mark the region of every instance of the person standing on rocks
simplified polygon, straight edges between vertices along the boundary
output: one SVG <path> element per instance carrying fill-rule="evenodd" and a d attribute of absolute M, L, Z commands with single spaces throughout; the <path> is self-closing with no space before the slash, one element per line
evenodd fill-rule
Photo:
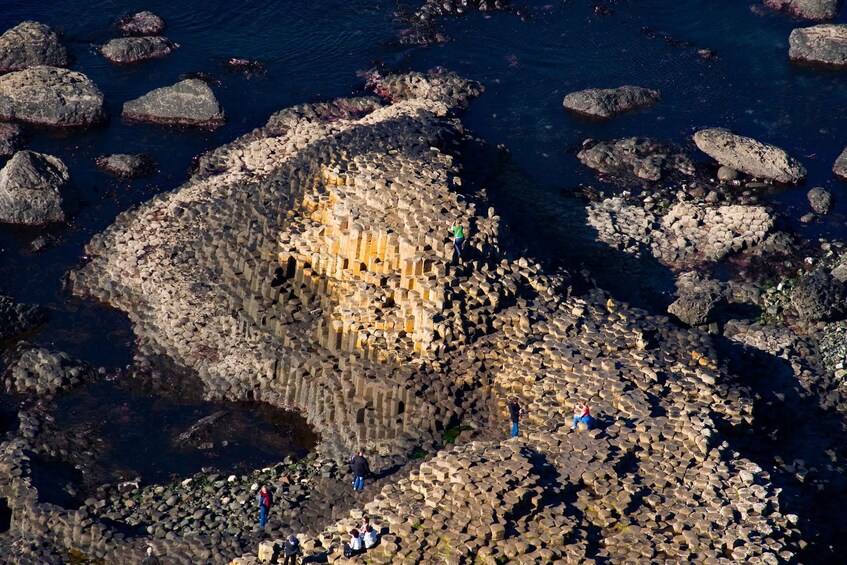
<path fill-rule="evenodd" d="M 510 414 L 511 426 L 511 437 L 517 437 L 519 432 L 519 422 L 520 418 L 523 414 L 523 409 L 515 397 L 512 397 L 508 404 L 508 409 Z"/>
<path fill-rule="evenodd" d="M 457 219 L 453 224 L 450 229 L 454 237 L 454 246 L 459 262 L 463 261 L 462 260 L 462 250 L 465 239 L 465 233 L 464 228 L 460 220 Z"/>
<path fill-rule="evenodd" d="M 297 557 L 301 554 L 301 549 L 298 540 L 294 534 L 291 534 L 284 544 L 283 549 L 284 560 L 282 565 L 297 565 Z"/>
<path fill-rule="evenodd" d="M 574 414 L 573 423 L 570 429 L 575 430 L 578 423 L 583 422 L 588 430 L 593 426 L 594 420 L 590 413 L 590 409 L 587 403 L 577 404 L 574 409 Z"/>
<path fill-rule="evenodd" d="M 363 490 L 365 477 L 369 475 L 370 471 L 368 462 L 365 458 L 361 449 L 356 455 L 351 458 L 350 463 L 351 469 L 354 475 L 353 488 L 354 491 L 359 491 Z"/>
<path fill-rule="evenodd" d="M 260 528 L 264 529 L 267 523 L 270 509 L 273 502 L 273 497 L 266 485 L 262 485 L 258 497 L 259 510 L 260 514 L 259 524 Z"/>
<path fill-rule="evenodd" d="M 153 547 L 148 546 L 146 552 L 146 557 L 142 560 L 141 565 L 160 565 L 160 561 L 157 556 L 153 555 Z"/>

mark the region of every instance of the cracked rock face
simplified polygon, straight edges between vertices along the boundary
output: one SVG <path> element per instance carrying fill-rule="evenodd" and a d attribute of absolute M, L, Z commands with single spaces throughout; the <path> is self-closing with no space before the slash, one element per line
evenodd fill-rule
<path fill-rule="evenodd" d="M 66 212 L 72 205 L 73 201 L 65 202 L 70 191 L 68 170 L 62 161 L 56 157 L 30 151 L 17 152 L 0 172 L 0 222 L 30 225 L 42 225 L 54 222 L 60 222 L 66 220 Z"/>
<path fill-rule="evenodd" d="M 816 26 L 794 29 L 789 36 L 789 57 L 794 60 L 841 67 L 847 66 L 847 25 L 841 24 L 822 24 Z"/>
<path fill-rule="evenodd" d="M 46 126 L 67 127 L 88 126 L 104 122 L 107 118 L 102 91 L 86 76 L 79 72 L 48 66 L 38 66 L 0 76 L 0 119 L 23 122 Z"/>
<path fill-rule="evenodd" d="M 651 105 L 659 100 L 660 95 L 659 91 L 628 85 L 616 88 L 600 89 L 593 88 L 571 93 L 564 98 L 563 105 L 568 110 L 593 117 L 604 118 L 610 118 L 616 115 L 639 108 Z"/>
<path fill-rule="evenodd" d="M 127 120 L 153 123 L 165 125 L 182 125 L 215 128 L 224 124 L 225 115 L 212 90 L 206 83 L 198 79 L 188 79 L 179 82 L 175 85 L 156 89 L 134 100 L 126 102 L 123 106 L 122 117 Z"/>
<path fill-rule="evenodd" d="M 6 31 L 0 38 L 0 72 L 16 71 L 35 66 L 46 65 L 58 67 L 65 67 L 71 62 L 68 52 L 55 33 L 47 26 L 37 22 L 26 21 Z"/>
<path fill-rule="evenodd" d="M 692 138 L 699 149 L 716 160 L 722 165 L 745 173 L 754 177 L 768 179 L 782 183 L 799 183 L 806 177 L 806 169 L 801 163 L 787 154 L 784 150 L 769 144 L 762 143 L 751 138 L 734 134 L 727 130 L 719 128 L 711 128 L 697 131 Z"/>

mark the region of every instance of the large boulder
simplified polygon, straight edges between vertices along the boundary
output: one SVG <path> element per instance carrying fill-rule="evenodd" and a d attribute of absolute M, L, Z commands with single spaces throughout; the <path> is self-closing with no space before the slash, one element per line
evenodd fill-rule
<path fill-rule="evenodd" d="M 63 127 L 92 125 L 106 121 L 107 115 L 104 104 L 104 96 L 97 86 L 82 73 L 49 66 L 39 66 L 8 74 L 0 78 L 0 119 L 25 122 L 42 125 Z"/>
<path fill-rule="evenodd" d="M 821 187 L 813 187 L 807 194 L 807 198 L 813 211 L 818 214 L 825 215 L 830 211 L 834 203 L 832 193 Z"/>
<path fill-rule="evenodd" d="M 777 147 L 759 142 L 751 138 L 734 134 L 723 128 L 710 128 L 696 132 L 692 138 L 699 149 L 723 165 L 755 177 L 768 179 L 783 183 L 798 183 L 806 177 L 806 170 L 802 164 Z"/>
<path fill-rule="evenodd" d="M 818 20 L 826 20 L 834 18 L 838 11 L 839 0 L 764 0 L 764 4 L 776 10 L 785 10 L 796 16 L 807 19 Z"/>
<path fill-rule="evenodd" d="M 847 179 L 847 148 L 845 148 L 836 160 L 833 166 L 833 172 L 838 176 Z"/>
<path fill-rule="evenodd" d="M 41 308 L 37 306 L 17 303 L 7 296 L 0 295 L 0 341 L 5 341 L 45 321 L 46 317 L 46 312 Z"/>
<path fill-rule="evenodd" d="M 123 107 L 123 117 L 128 120 L 170 125 L 188 125 L 214 128 L 224 124 L 225 115 L 212 90 L 205 82 L 197 79 L 186 79 L 172 86 L 156 89 L 136 99 L 125 103 Z"/>
<path fill-rule="evenodd" d="M 58 37 L 49 27 L 40 23 L 31 21 L 25 21 L 3 33 L 0 37 L 0 72 L 16 71 L 35 66 L 46 65 L 61 67 L 68 66 L 70 59 L 67 49 L 63 46 Z"/>
<path fill-rule="evenodd" d="M 697 273 L 689 272 L 681 275 L 677 283 L 678 289 L 678 298 L 668 306 L 668 312 L 684 323 L 691 326 L 702 326 L 715 321 L 717 316 L 725 305 L 725 299 L 720 285 L 717 281 L 700 277 Z"/>
<path fill-rule="evenodd" d="M 847 24 L 822 24 L 810 27 L 794 29 L 789 36 L 789 56 L 791 60 L 803 61 L 836 66 L 847 66 Z"/>
<path fill-rule="evenodd" d="M 166 25 L 163 19 L 157 15 L 149 11 L 142 11 L 135 13 L 129 14 L 116 22 L 116 26 L 124 33 L 128 35 L 157 35 L 162 33 L 165 29 Z"/>
<path fill-rule="evenodd" d="M 52 222 L 60 222 L 66 220 L 66 211 L 74 205 L 72 199 L 65 202 L 66 197 L 70 196 L 68 171 L 63 162 L 57 157 L 29 151 L 22 151 L 15 154 L 0 172 L 0 222 L 30 225 L 42 225 Z"/>
<path fill-rule="evenodd" d="M 24 146 L 24 137 L 22 129 L 18 125 L 6 123 L 0 123 L 0 157 L 9 157 Z"/>
<path fill-rule="evenodd" d="M 153 37 L 131 37 L 112 39 L 101 47 L 100 51 L 103 56 L 113 62 L 123 64 L 134 63 L 163 57 L 169 54 L 180 46 L 164 37 L 155 36 Z"/>
<path fill-rule="evenodd" d="M 144 154 L 113 154 L 111 155 L 105 155 L 97 158 L 96 163 L 101 170 L 122 178 L 141 178 L 146 177 L 154 172 L 156 165 L 155 161 L 152 156 Z"/>
<path fill-rule="evenodd" d="M 563 104 L 566 109 L 582 114 L 602 118 L 609 118 L 621 113 L 653 104 L 661 97 L 658 91 L 635 86 L 626 85 L 617 88 L 605 89 L 588 89 L 571 93 L 564 98 Z"/>
<path fill-rule="evenodd" d="M 819 269 L 802 277 L 792 292 L 791 301 L 800 319 L 811 322 L 832 320 L 841 317 L 844 312 L 844 285 L 824 269 Z"/>

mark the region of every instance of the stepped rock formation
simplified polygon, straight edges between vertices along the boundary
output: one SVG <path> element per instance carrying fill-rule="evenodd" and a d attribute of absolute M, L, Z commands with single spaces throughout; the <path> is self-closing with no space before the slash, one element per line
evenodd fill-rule
<path fill-rule="evenodd" d="M 417 466 L 409 464 L 360 503 L 382 533 L 382 543 L 365 556 L 373 563 L 433 562 L 478 563 L 675 561 L 768 563 L 794 560 L 801 543 L 794 517 L 785 514 L 767 472 L 732 449 L 721 431 L 752 420 L 750 402 L 729 388 L 708 334 L 669 325 L 667 319 L 619 304 L 598 290 L 582 297 L 569 297 L 569 277 L 513 253 L 505 226 L 485 194 L 463 170 L 463 149 L 473 141 L 452 113 L 480 92 L 478 85 L 445 72 L 379 78 L 374 88 L 388 103 L 366 98 L 298 106 L 278 113 L 263 127 L 201 158 L 197 173 L 183 186 L 124 213 L 86 248 L 92 260 L 71 276 L 74 292 L 103 300 L 127 312 L 135 327 L 139 356 L 164 355 L 198 373 L 210 398 L 253 399 L 300 409 L 321 435 L 320 452 L 341 461 L 355 448 L 364 447 L 376 469 L 407 461 L 413 448 L 435 451 L 446 428 L 462 422 L 476 429 L 474 440 L 435 454 Z M 20 438 L 0 449 L 0 469 L 11 469 L 3 484 L 14 532 L 53 547 L 72 547 L 96 559 L 139 559 L 147 541 L 141 536 L 127 538 L 99 520 L 96 500 L 79 510 L 44 509 L 29 482 L 25 439 Z M 257 562 L 257 555 L 240 555 L 238 531 L 209 537 L 160 533 L 155 550 L 173 562 Z M 339 520 L 326 515 L 320 526 L 301 536 L 306 551 L 340 563 L 340 541 L 361 510 Z M 514 394 L 528 408 L 520 437 L 506 441 L 505 400 Z M 573 403 L 588 399 L 601 424 L 594 430 L 569 432 Z M 447 227 L 458 218 L 469 229 L 464 264 L 457 264 Z M 248 490 L 234 505 L 252 513 L 254 495 Z"/>

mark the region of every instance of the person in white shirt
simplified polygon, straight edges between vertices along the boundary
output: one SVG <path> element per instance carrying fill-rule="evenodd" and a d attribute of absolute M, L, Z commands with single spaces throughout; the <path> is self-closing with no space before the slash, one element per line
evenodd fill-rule
<path fill-rule="evenodd" d="M 365 532 L 363 538 L 364 548 L 368 549 L 372 547 L 376 544 L 378 540 L 376 531 L 374 530 L 372 526 L 368 525 L 365 528 Z"/>

